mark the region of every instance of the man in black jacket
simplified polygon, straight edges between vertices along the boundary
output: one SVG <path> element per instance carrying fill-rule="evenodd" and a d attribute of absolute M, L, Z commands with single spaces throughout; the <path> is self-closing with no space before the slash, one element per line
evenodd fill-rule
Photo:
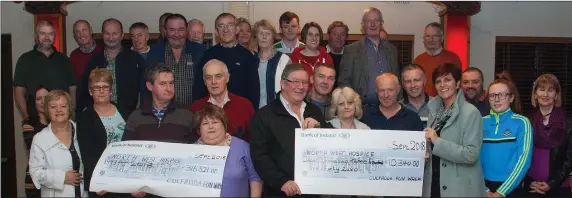
<path fill-rule="evenodd" d="M 254 166 L 264 182 L 263 196 L 290 196 L 301 194 L 299 187 L 294 181 L 294 140 L 295 136 L 294 132 L 296 128 L 319 128 L 320 126 L 328 128 L 333 128 L 330 124 L 325 122 L 324 117 L 318 108 L 314 104 L 304 102 L 304 98 L 308 90 L 309 78 L 303 66 L 299 64 L 291 64 L 286 66 L 281 77 L 281 87 L 282 91 L 278 93 L 279 97 L 275 101 L 260 109 L 253 117 L 251 121 L 251 155 Z"/>
<path fill-rule="evenodd" d="M 105 68 L 111 71 L 113 80 L 111 101 L 131 112 L 136 109 L 139 99 L 139 91 L 140 75 L 145 64 L 144 58 L 137 52 L 122 46 L 123 30 L 122 23 L 115 19 L 111 18 L 104 21 L 102 27 L 102 34 L 105 46 L 103 51 L 93 56 L 84 69 L 78 89 L 76 111 L 76 115 L 82 112 L 83 109 L 93 103 L 93 99 L 89 95 L 88 85 L 89 73 L 95 68 Z"/>

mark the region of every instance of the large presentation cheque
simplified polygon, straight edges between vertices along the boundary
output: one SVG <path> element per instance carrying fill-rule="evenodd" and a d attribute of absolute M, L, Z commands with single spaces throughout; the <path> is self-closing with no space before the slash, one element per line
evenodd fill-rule
<path fill-rule="evenodd" d="M 129 193 L 141 190 L 156 195 L 166 197 L 219 197 L 222 184 L 222 178 L 229 147 L 187 144 L 167 143 L 148 141 L 125 141 L 110 144 L 100 158 L 93 173 L 90 186 L 90 191 L 97 192 L 102 190 L 119 193 Z"/>
<path fill-rule="evenodd" d="M 295 146 L 295 180 L 303 194 L 357 195 L 372 196 L 422 196 L 423 177 L 425 160 L 426 141 L 423 132 L 419 131 L 362 130 L 330 129 L 296 129 Z"/>

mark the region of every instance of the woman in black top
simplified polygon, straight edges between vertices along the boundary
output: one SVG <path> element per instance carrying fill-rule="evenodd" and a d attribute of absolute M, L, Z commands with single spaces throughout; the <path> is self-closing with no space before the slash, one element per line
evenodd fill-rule
<path fill-rule="evenodd" d="M 80 112 L 77 119 L 78 131 L 78 141 L 80 146 L 84 167 L 85 188 L 89 191 L 91 178 L 96 165 L 100 157 L 108 145 L 115 142 L 121 141 L 122 136 L 125 128 L 125 122 L 130 114 L 110 101 L 110 99 L 113 92 L 112 87 L 113 81 L 111 72 L 104 68 L 96 68 L 90 72 L 88 84 L 89 92 L 94 101 L 93 105 L 89 105 Z M 124 195 L 125 194 L 107 193 L 104 190 L 96 193 L 89 192 L 90 197 L 106 195 L 115 197 Z"/>
<path fill-rule="evenodd" d="M 29 153 L 34 135 L 38 133 L 48 125 L 48 122 L 44 114 L 44 98 L 50 91 L 40 86 L 34 94 L 35 106 L 37 112 L 38 118 L 30 120 L 30 123 L 23 123 L 23 136 L 26 146 L 28 154 Z M 40 191 L 34 188 L 35 189 L 26 189 L 26 193 L 27 197 L 40 197 Z M 26 176 L 25 183 L 34 185 L 30 175 L 28 167 L 26 171 Z"/>

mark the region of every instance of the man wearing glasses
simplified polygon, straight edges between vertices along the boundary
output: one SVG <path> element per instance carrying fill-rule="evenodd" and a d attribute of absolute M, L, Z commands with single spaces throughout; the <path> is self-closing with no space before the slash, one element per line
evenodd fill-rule
<path fill-rule="evenodd" d="M 222 13 L 215 19 L 215 35 L 220 38 L 220 43 L 208 49 L 204 54 L 200 64 L 201 69 L 210 59 L 217 59 L 223 62 L 228 68 L 230 75 L 230 79 L 228 85 L 228 91 L 235 94 L 246 98 L 250 100 L 254 107 L 258 107 L 259 97 L 260 91 L 259 87 L 258 66 L 255 56 L 246 48 L 241 45 L 238 45 L 237 36 L 236 38 L 237 32 L 236 17 L 229 13 Z M 206 96 L 207 93 L 204 86 L 197 86 L 197 91 L 198 97 Z M 200 78 L 201 83 L 203 78 L 202 70 L 197 70 L 196 78 Z"/>
<path fill-rule="evenodd" d="M 441 24 L 436 22 L 432 22 L 425 26 L 423 41 L 426 52 L 419 55 L 415 58 L 414 63 L 419 65 L 426 71 L 428 80 L 427 85 L 425 88 L 426 93 L 430 96 L 436 96 L 437 94 L 436 90 L 432 81 L 432 73 L 435 68 L 441 64 L 446 63 L 452 63 L 460 67 L 462 66 L 459 57 L 453 52 L 443 49 L 444 32 Z"/>
<path fill-rule="evenodd" d="M 364 10 L 361 24 L 364 34 L 364 39 L 353 43 L 345 47 L 340 66 L 339 82 L 338 86 L 348 86 L 354 89 L 362 98 L 363 103 L 366 108 L 377 108 L 379 102 L 377 99 L 375 84 L 376 77 L 384 73 L 392 73 L 400 77 L 399 72 L 396 47 L 384 40 L 380 38 L 380 33 L 383 28 L 383 19 L 381 11 L 376 8 L 371 7 Z"/>

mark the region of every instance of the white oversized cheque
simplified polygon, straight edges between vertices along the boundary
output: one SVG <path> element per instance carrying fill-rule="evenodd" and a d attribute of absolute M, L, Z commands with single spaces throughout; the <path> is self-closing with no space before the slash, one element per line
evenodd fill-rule
<path fill-rule="evenodd" d="M 355 195 L 372 196 L 422 196 L 423 175 L 424 171 L 426 143 L 423 132 L 416 131 L 373 130 L 341 129 L 296 129 L 295 144 L 295 180 L 303 194 Z"/>
<path fill-rule="evenodd" d="M 90 186 L 90 191 L 97 192 L 102 190 L 119 193 L 131 193 L 139 190 L 165 197 L 219 197 L 222 184 L 222 178 L 229 147 L 188 144 L 168 143 L 149 141 L 124 141 L 110 144 L 100 158 L 93 173 Z"/>

